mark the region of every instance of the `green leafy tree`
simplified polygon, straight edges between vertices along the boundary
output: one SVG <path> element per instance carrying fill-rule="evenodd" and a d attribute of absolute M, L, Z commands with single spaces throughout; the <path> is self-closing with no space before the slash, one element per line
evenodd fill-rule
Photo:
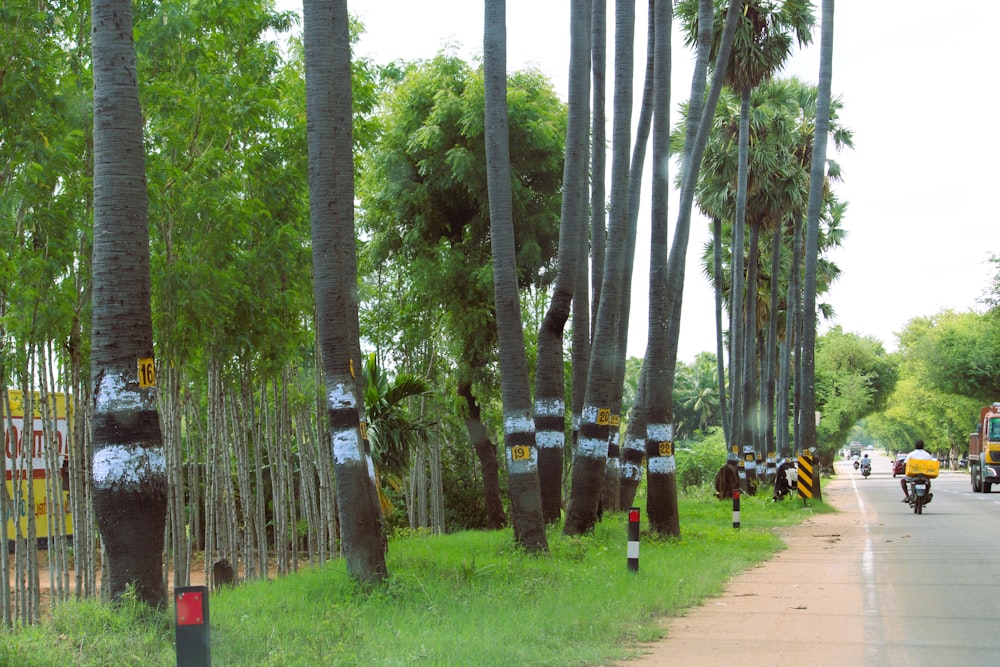
<path fill-rule="evenodd" d="M 685 440 L 693 436 L 696 431 L 706 432 L 710 427 L 721 426 L 722 415 L 717 384 L 715 355 L 707 352 L 698 353 L 693 363 L 678 363 L 673 395 L 674 415 L 677 440 Z"/>
<path fill-rule="evenodd" d="M 365 265 L 371 273 L 391 261 L 407 269 L 391 285 L 408 312 L 425 314 L 440 324 L 438 330 L 457 369 L 455 383 L 462 404 L 459 409 L 483 469 L 489 527 L 499 528 L 506 522 L 500 497 L 496 449 L 481 413 L 495 394 L 498 338 L 494 295 L 489 202 L 487 198 L 484 75 L 453 55 L 441 54 L 431 60 L 401 65 L 401 78 L 384 95 L 378 142 L 365 156 L 366 169 L 359 190 L 364 227 L 370 237 L 364 247 Z M 518 288 L 550 284 L 557 244 L 566 111 L 549 84 L 536 70 L 510 73 L 507 81 L 514 249 Z M 390 341 L 400 332 L 386 332 L 381 340 Z"/>
<path fill-rule="evenodd" d="M 831 462 L 836 451 L 842 447 L 853 427 L 861 419 L 883 408 L 895 388 L 898 376 L 897 361 L 883 349 L 882 344 L 875 339 L 843 332 L 840 327 L 836 327 L 817 339 L 816 360 L 816 385 L 817 409 L 822 413 L 816 436 L 822 461 Z"/>
<path fill-rule="evenodd" d="M 405 475 L 409 472 L 413 452 L 430 438 L 430 430 L 433 424 L 419 417 L 414 417 L 407 407 L 411 399 L 428 396 L 431 389 L 430 383 L 425 379 L 409 373 L 398 373 L 391 379 L 379 363 L 376 353 L 372 352 L 365 356 L 363 370 L 366 415 L 368 420 L 367 433 L 379 488 L 379 499 L 384 514 L 389 514 L 393 509 L 384 491 L 386 485 L 399 492 Z"/>
<path fill-rule="evenodd" d="M 946 310 L 928 319 L 926 328 L 913 326 L 908 328 L 904 336 L 909 353 L 922 361 L 926 369 L 927 379 L 939 391 L 973 398 L 985 405 L 1000 399 L 1000 319 L 992 314 L 981 314 L 970 311 L 960 312 Z M 923 335 L 914 335 L 913 330 L 921 330 Z"/>

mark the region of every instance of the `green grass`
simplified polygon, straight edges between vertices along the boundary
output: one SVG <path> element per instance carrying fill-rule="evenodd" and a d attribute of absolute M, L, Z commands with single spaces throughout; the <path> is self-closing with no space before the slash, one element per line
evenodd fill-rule
<path fill-rule="evenodd" d="M 660 541 L 642 532 L 639 573 L 627 572 L 625 514 L 606 515 L 592 535 L 572 539 L 562 535 L 560 526 L 549 529 L 549 554 L 530 557 L 514 547 L 511 532 L 467 532 L 443 536 L 414 535 L 392 539 L 386 560 L 391 575 L 385 584 L 366 594 L 352 583 L 341 560 L 274 581 L 254 582 L 213 594 L 210 601 L 212 664 L 217 666 L 440 665 L 594 665 L 635 654 L 635 645 L 662 636 L 658 618 L 677 614 L 722 590 L 727 580 L 784 547 L 771 528 L 798 522 L 814 511 L 830 511 L 823 503 L 794 501 L 774 503 L 765 495 L 741 500 L 741 530 L 733 530 L 731 504 L 706 497 L 680 499 L 682 538 Z M 154 613 L 135 603 L 112 606 L 90 600 L 60 604 L 39 626 L 0 632 L 0 665 L 39 666 L 176 665 L 172 610 Z"/>

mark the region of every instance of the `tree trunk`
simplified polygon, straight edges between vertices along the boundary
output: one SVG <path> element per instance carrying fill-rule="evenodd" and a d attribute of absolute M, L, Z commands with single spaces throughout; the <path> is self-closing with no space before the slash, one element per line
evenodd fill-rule
<path fill-rule="evenodd" d="M 647 52 L 643 93 L 629 173 L 624 255 L 621 283 L 621 306 L 613 374 L 611 384 L 611 419 L 607 462 L 605 468 L 605 488 L 602 494 L 602 508 L 613 512 L 620 508 L 622 465 L 620 458 L 620 417 L 623 395 L 630 313 L 631 291 L 642 183 L 642 176 L 654 112 L 654 55 L 655 41 L 654 2 L 650 0 L 648 10 Z"/>
<path fill-rule="evenodd" d="M 554 523 L 561 518 L 561 486 L 563 454 L 566 427 L 565 410 L 565 380 L 563 350 L 563 333 L 575 292 L 578 275 L 578 266 L 585 258 L 581 253 L 581 237 L 584 233 L 587 209 L 587 124 L 588 118 L 591 1 L 587 0 L 572 0 L 571 5 L 571 44 L 567 135 L 563 177 L 563 188 L 557 276 L 550 303 L 538 333 L 534 414 L 543 514 L 546 523 Z"/>
<path fill-rule="evenodd" d="M 342 546 L 349 574 L 360 583 L 369 584 L 384 580 L 388 574 L 385 561 L 385 545 L 371 462 L 361 425 L 364 417 L 363 393 L 356 375 L 361 370 L 354 219 L 351 68 L 349 22 L 346 0 L 305 0 L 303 4 L 303 29 L 306 72 L 310 207 L 318 336 L 321 341 L 327 416 L 330 426 Z"/>
<path fill-rule="evenodd" d="M 779 313 L 781 260 L 783 245 L 783 228 L 779 224 L 772 233 L 772 248 L 770 304 L 769 324 L 767 332 L 765 374 L 762 390 L 761 409 L 763 423 L 765 455 L 776 454 L 775 419 L 777 359 L 778 347 L 778 317 Z"/>
<path fill-rule="evenodd" d="M 723 338 L 723 324 L 722 320 L 723 306 L 722 290 L 723 286 L 722 267 L 722 223 L 720 218 L 714 217 L 712 222 L 713 230 L 713 281 L 715 302 L 717 387 L 719 399 L 719 414 L 722 422 L 724 439 L 728 451 L 728 445 L 731 441 L 731 432 L 727 399 L 727 389 L 725 369 L 725 348 Z"/>
<path fill-rule="evenodd" d="M 528 370 L 523 335 L 515 260 L 507 103 L 506 52 L 506 0 L 485 0 L 484 41 L 485 134 L 491 241 L 494 270 L 494 289 L 503 403 L 504 433 L 515 541 L 529 552 L 548 550 L 541 500 L 535 430 L 532 413 Z M 571 291 L 574 273 L 570 273 L 567 277 Z M 577 249 L 574 244 L 568 247 L 571 254 Z"/>
<path fill-rule="evenodd" d="M 634 44 L 634 0 L 625 0 L 616 4 L 614 111 L 611 204 L 608 244 L 586 391 L 580 424 L 579 439 L 574 452 L 570 498 L 564 529 L 566 535 L 577 535 L 590 531 L 596 523 L 607 455 L 611 422 L 612 384 L 619 334 L 619 328 L 627 217 L 629 162 L 631 135 Z"/>
<path fill-rule="evenodd" d="M 803 364 L 802 409 L 803 447 L 809 449 L 816 447 L 816 426 L 814 415 L 816 407 L 815 384 L 816 296 L 819 230 L 819 222 L 826 176 L 826 149 L 829 130 L 834 28 L 834 0 L 822 0 L 822 18 L 819 79 L 810 183 L 805 241 L 805 258 Z M 814 485 L 814 497 L 821 500 L 821 489 L 818 483 Z"/>
<path fill-rule="evenodd" d="M 496 453 L 496 448 L 481 419 L 480 407 L 472 391 L 471 383 L 459 380 L 457 394 L 465 400 L 467 409 L 465 420 L 466 429 L 482 468 L 484 488 L 484 497 L 487 529 L 498 530 L 507 525 L 507 518 L 504 512 L 500 491 L 499 476 L 499 464 Z"/>
<path fill-rule="evenodd" d="M 162 580 L 162 557 L 167 499 L 166 467 L 156 405 L 150 296 L 148 205 L 145 177 L 142 115 L 139 102 L 130 0 L 93 0 L 92 9 L 94 100 L 94 213 L 91 381 L 94 396 L 92 480 L 94 487 L 94 506 L 109 564 L 104 580 L 112 598 L 120 598 L 131 585 L 140 599 L 154 607 L 165 607 L 167 600 Z"/>
<path fill-rule="evenodd" d="M 650 278 L 648 343 L 644 367 L 645 383 L 644 410 L 646 418 L 647 498 L 647 513 L 651 530 L 661 535 L 677 537 L 680 533 L 676 486 L 676 466 L 674 454 L 673 413 L 671 398 L 673 382 L 668 380 L 668 322 L 670 315 L 669 289 L 667 284 L 669 164 L 670 53 L 672 16 L 672 4 L 662 1 L 656 3 L 655 30 L 654 80 L 653 163 L 650 251 Z"/>

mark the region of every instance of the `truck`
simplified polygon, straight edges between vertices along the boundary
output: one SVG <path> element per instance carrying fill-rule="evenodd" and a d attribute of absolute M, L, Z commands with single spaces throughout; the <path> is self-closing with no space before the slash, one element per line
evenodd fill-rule
<path fill-rule="evenodd" d="M 976 430 L 970 435 L 969 444 L 969 465 L 972 490 L 977 493 L 990 493 L 993 484 L 1000 484 L 1000 402 L 996 402 L 982 408 Z"/>

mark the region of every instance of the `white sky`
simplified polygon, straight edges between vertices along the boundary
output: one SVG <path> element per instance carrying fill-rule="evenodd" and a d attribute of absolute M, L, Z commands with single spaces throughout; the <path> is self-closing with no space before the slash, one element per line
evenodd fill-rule
<path fill-rule="evenodd" d="M 841 200 L 850 202 L 842 227 L 849 233 L 841 249 L 830 256 L 843 273 L 826 298 L 836 311 L 835 321 L 821 324 L 821 331 L 837 323 L 847 331 L 880 339 L 889 351 L 896 349 L 896 335 L 911 318 L 932 315 L 943 309 L 975 309 L 993 269 L 987 256 L 1000 250 L 990 233 L 998 220 L 994 201 L 1000 140 L 992 121 L 999 95 L 986 67 L 992 62 L 995 27 L 1000 23 L 1000 3 L 978 2 L 950 10 L 929 0 L 887 1 L 841 0 L 836 5 L 832 94 L 842 96 L 841 124 L 853 130 L 855 148 L 832 156 L 842 165 L 844 181 L 834 186 Z M 471 0 L 382 0 L 367 3 L 349 2 L 349 9 L 367 28 L 355 52 L 379 62 L 432 57 L 447 44 L 460 45 L 459 53 L 468 60 L 482 53 L 483 2 Z M 563 99 L 567 90 L 569 0 L 507 0 L 508 69 L 535 66 L 547 75 Z M 699 351 L 714 351 L 714 299 L 700 268 L 701 247 L 711 237 L 707 221 L 694 218 L 687 265 L 679 360 L 690 362 Z M 628 345 L 629 356 L 644 355 L 647 323 L 648 212 L 641 212 Z M 816 83 L 818 76 L 820 0 L 814 0 L 817 22 L 813 45 L 793 58 L 783 73 Z M 673 108 L 688 97 L 692 55 L 674 38 Z M 646 2 L 636 2 L 636 95 L 640 94 L 646 30 Z M 613 26 L 609 36 L 608 95 L 611 99 Z M 301 2 L 278 0 L 279 7 L 301 9 Z M 614 0 L 608 0 L 609 24 L 613 25 Z M 671 204 L 671 229 L 676 218 L 676 199 Z"/>

